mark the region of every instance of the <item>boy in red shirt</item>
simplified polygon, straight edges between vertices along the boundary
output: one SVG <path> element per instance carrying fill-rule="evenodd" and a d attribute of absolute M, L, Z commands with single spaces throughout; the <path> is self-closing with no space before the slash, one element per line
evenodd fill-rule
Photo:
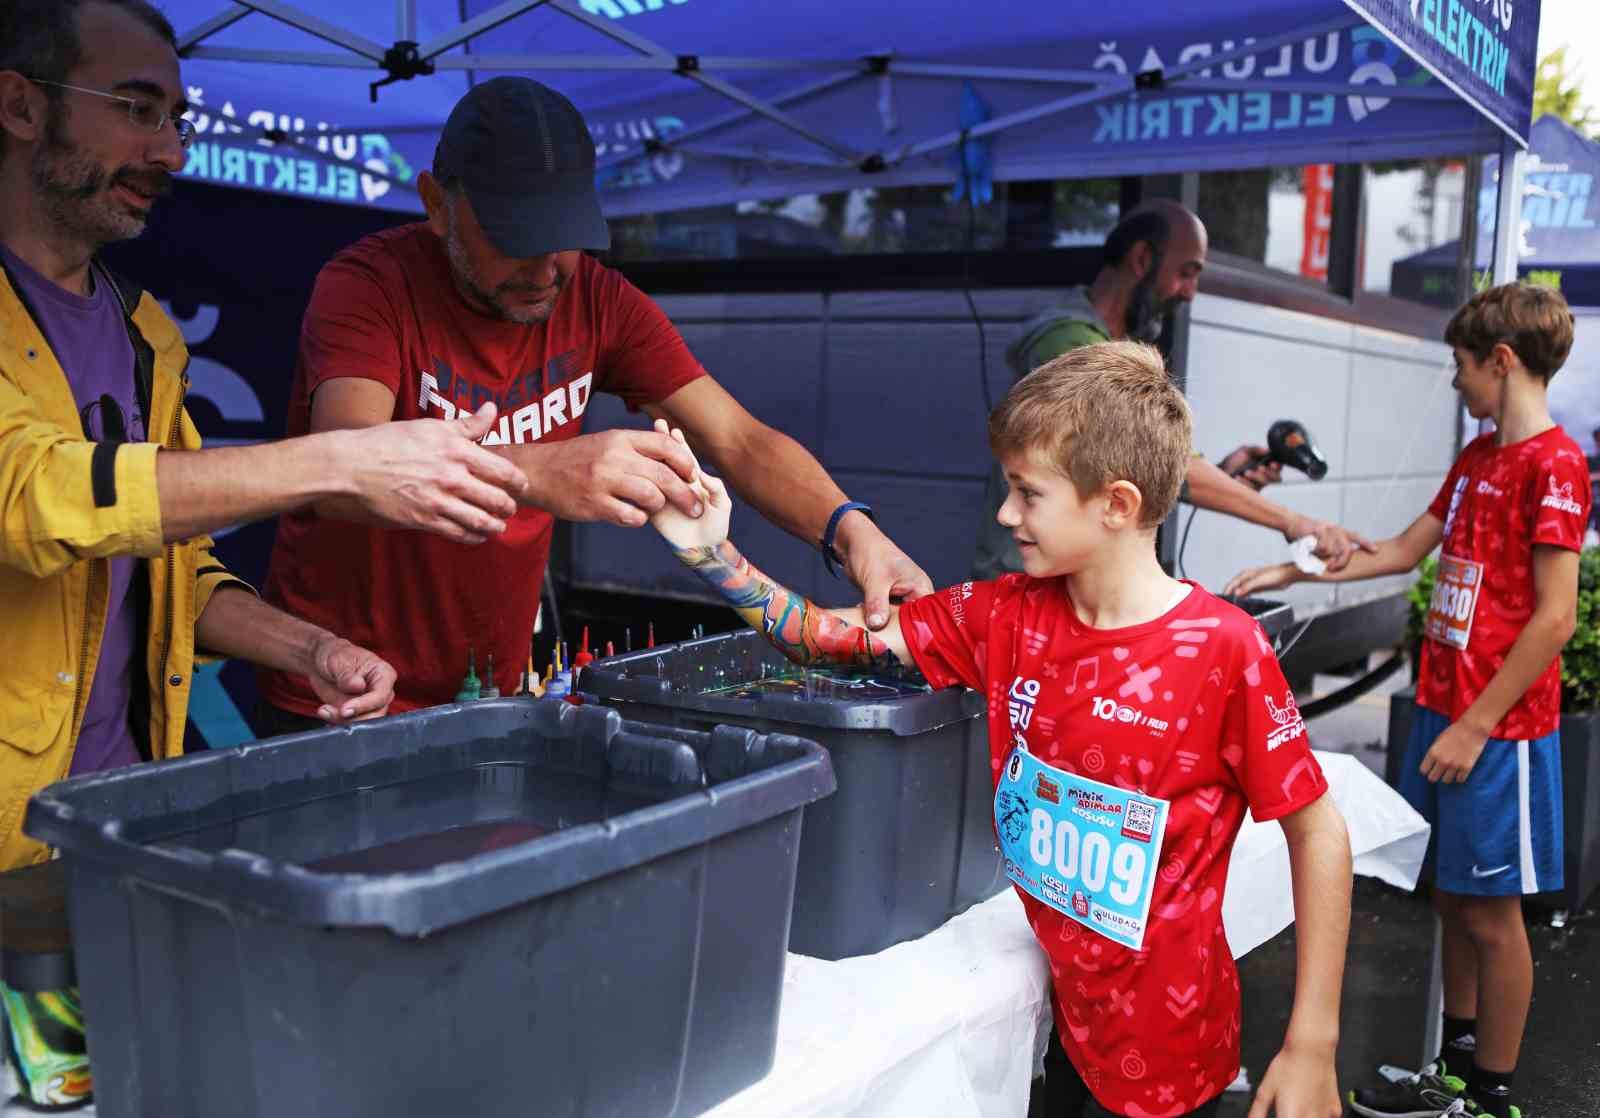
<path fill-rule="evenodd" d="M 935 686 L 966 685 L 988 694 L 997 838 L 1053 977 L 1056 1027 L 1066 1056 L 1046 1078 L 1056 1117 L 1211 1115 L 1239 1068 L 1240 984 L 1220 917 L 1229 856 L 1247 807 L 1257 819 L 1280 819 L 1289 843 L 1299 924 L 1297 995 L 1284 1046 L 1262 1081 L 1251 1117 L 1333 1118 L 1341 1112 L 1333 1062 L 1351 886 L 1349 841 L 1270 645 L 1251 618 L 1197 586 L 1168 578 L 1155 558 L 1154 532 L 1176 501 L 1190 445 L 1190 413 L 1154 349 L 1130 341 L 1074 349 L 1019 381 L 990 420 L 990 438 L 1011 489 L 998 517 L 1017 538 L 1027 574 L 962 585 L 904 605 L 882 633 L 868 633 L 858 610 L 825 611 L 751 568 L 726 538 L 729 504 L 722 482 L 705 477 L 707 514 L 694 521 L 666 510 L 652 521 L 683 559 L 799 664 L 911 665 Z"/>
<path fill-rule="evenodd" d="M 1522 917 L 1521 894 L 1561 888 L 1563 872 L 1559 734 L 1561 651 L 1575 628 L 1579 557 L 1590 508 L 1590 484 L 1583 452 L 1549 417 L 1547 383 L 1568 357 L 1573 338 L 1573 317 L 1559 292 L 1516 282 L 1482 292 L 1455 313 L 1445 332 L 1457 368 L 1454 384 L 1473 418 L 1493 418 L 1496 429 L 1466 446 L 1428 510 L 1399 535 L 1320 581 L 1342 581 L 1410 571 L 1442 541 L 1438 578 L 1426 621 L 1414 717 L 1400 791 L 1432 823 L 1433 902 L 1443 924 L 1445 1047 L 1439 1059 L 1409 1080 L 1352 1095 L 1352 1110 L 1369 1118 L 1455 1113 L 1521 1118 L 1511 1084 L 1531 999 L 1533 963 Z M 1286 564 L 1243 573 L 1227 589 L 1242 593 L 1288 585 L 1307 576 Z"/>

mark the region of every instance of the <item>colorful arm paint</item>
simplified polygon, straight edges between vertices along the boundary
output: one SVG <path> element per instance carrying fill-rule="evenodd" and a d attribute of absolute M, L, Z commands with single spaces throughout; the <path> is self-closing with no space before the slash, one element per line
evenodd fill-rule
<path fill-rule="evenodd" d="M 749 563 L 728 539 L 718 545 L 673 550 L 677 557 L 717 591 L 746 622 L 759 631 L 792 662 L 805 667 L 836 665 L 876 668 L 894 668 L 901 659 L 885 640 L 779 584 Z"/>

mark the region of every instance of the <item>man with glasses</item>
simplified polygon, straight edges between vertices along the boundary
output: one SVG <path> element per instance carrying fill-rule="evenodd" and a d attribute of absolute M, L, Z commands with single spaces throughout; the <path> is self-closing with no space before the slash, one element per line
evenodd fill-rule
<path fill-rule="evenodd" d="M 59 778 L 181 753 L 196 650 L 243 658 L 303 676 L 321 700 L 317 713 L 329 722 L 382 714 L 393 696 L 395 670 L 377 655 L 263 603 L 211 557 L 206 532 L 313 501 L 342 496 L 367 517 L 472 543 L 502 532 L 527 481 L 514 466 L 474 444 L 495 422 L 493 408 L 454 420 L 323 434 L 274 444 L 203 451 L 181 404 L 187 355 L 180 332 L 152 298 L 107 272 L 94 258 L 103 245 L 140 235 L 152 207 L 182 166 L 188 133 L 173 30 L 144 0 L 0 0 L 0 617 L 9 656 L 0 678 L 0 870 L 21 867 L 49 856 L 19 830 L 29 796 Z M 91 1090 L 75 990 L 24 994 L 0 986 L 11 1028 L 9 1051 L 28 1101 L 45 1107 L 78 1102 Z"/>

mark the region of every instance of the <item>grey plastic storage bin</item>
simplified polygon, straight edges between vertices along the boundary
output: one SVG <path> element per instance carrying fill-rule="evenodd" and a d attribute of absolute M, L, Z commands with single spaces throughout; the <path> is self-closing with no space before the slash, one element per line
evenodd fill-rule
<path fill-rule="evenodd" d="M 598 661 L 581 672 L 580 689 L 634 718 L 694 728 L 725 722 L 764 731 L 802 734 L 828 747 L 838 779 L 838 794 L 808 811 L 800 858 L 790 950 L 828 960 L 867 954 L 923 934 L 1005 887 L 992 821 L 993 786 L 983 700 L 975 693 L 954 688 L 896 698 L 852 698 L 842 689 L 818 688 L 813 696 L 776 694 L 740 697 L 700 693 L 706 688 L 757 681 L 763 671 L 793 673 L 794 667 L 754 631 L 746 630 Z"/>
<path fill-rule="evenodd" d="M 625 723 L 615 712 L 552 701 L 498 700 L 432 710 L 64 782 L 33 798 L 24 830 L 62 849 L 100 1115 L 109 1118 L 341 1118 L 459 1115 L 475 1118 L 664 1118 L 697 1113 L 767 1074 L 772 1061 L 803 806 L 834 790 L 829 758 L 815 742 L 727 727 L 701 734 Z"/>
<path fill-rule="evenodd" d="M 1288 603 L 1272 599 L 1255 597 L 1225 599 L 1246 612 L 1261 626 L 1268 639 L 1276 643 L 1293 622 L 1294 618 L 1292 606 Z"/>

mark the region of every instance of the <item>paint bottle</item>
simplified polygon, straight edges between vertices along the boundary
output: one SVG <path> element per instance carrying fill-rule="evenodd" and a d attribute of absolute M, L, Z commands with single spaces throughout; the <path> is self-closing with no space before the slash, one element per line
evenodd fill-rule
<path fill-rule="evenodd" d="M 479 695 L 479 699 L 497 699 L 502 696 L 495 681 L 493 652 L 487 655 L 485 674 Z"/>
<path fill-rule="evenodd" d="M 475 671 L 475 650 L 469 648 L 469 666 L 455 697 L 456 703 L 463 703 L 478 700 L 481 696 L 481 683 Z"/>

